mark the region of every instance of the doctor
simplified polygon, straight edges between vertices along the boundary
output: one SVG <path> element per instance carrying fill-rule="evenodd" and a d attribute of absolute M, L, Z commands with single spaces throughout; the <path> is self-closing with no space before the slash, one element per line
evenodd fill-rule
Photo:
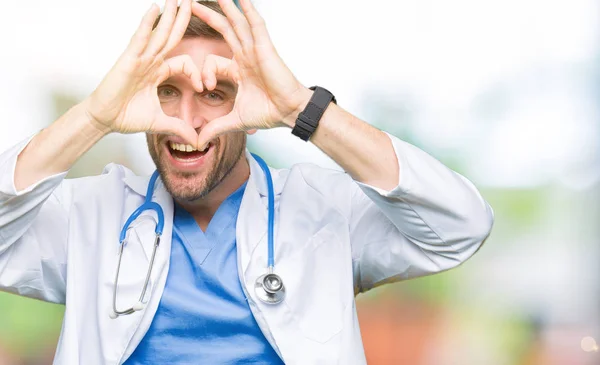
<path fill-rule="evenodd" d="M 151 6 L 126 50 L 93 93 L 44 130 L 0 155 L 0 290 L 67 305 L 55 362 L 59 364 L 365 364 L 354 299 L 356 295 L 380 285 L 443 271 L 458 266 L 476 252 L 492 229 L 492 211 L 471 183 L 414 146 L 374 128 L 345 111 L 325 88 L 306 88 L 291 73 L 273 47 L 263 21 L 249 0 L 241 0 L 242 12 L 229 0 L 191 2 L 168 0 L 158 24 L 159 8 Z M 122 165 L 109 165 L 100 176 L 65 181 L 66 172 L 89 148 L 108 133 L 147 133 L 148 149 L 159 171 L 152 178 L 136 176 Z M 343 174 L 305 163 L 281 170 L 269 169 L 246 150 L 246 132 L 277 127 L 289 128 L 296 136 L 315 144 L 347 171 Z M 324 34 L 322 42 L 336 42 Z"/>

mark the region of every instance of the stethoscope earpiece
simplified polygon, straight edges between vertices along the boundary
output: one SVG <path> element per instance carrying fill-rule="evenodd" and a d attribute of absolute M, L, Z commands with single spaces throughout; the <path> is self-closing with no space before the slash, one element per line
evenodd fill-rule
<path fill-rule="evenodd" d="M 144 304 L 140 301 L 139 301 L 135 303 L 132 308 L 134 312 L 135 311 L 140 311 L 144 308 Z"/>

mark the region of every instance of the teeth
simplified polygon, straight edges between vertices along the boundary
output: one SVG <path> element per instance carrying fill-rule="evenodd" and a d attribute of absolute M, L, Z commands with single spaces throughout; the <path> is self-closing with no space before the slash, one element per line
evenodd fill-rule
<path fill-rule="evenodd" d="M 171 149 L 184 152 L 189 152 L 198 151 L 193 146 L 189 145 L 182 144 L 178 144 L 173 142 L 170 142 L 170 145 Z"/>

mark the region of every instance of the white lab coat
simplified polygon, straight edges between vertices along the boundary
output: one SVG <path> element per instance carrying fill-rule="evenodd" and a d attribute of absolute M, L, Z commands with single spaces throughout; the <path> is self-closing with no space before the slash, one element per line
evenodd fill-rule
<path fill-rule="evenodd" d="M 355 305 L 355 295 L 382 284 L 443 271 L 459 265 L 475 253 L 489 234 L 493 220 L 492 210 L 470 182 L 414 146 L 391 136 L 400 166 L 400 185 L 388 192 L 353 181 L 348 175 L 309 164 L 297 164 L 290 169 L 272 170 L 276 202 L 275 249 L 276 272 L 284 279 L 288 297 L 281 304 L 272 306 L 261 303 L 254 293 L 254 281 L 267 270 L 267 192 L 264 174 L 252 156 L 246 152 L 252 172 L 241 203 L 237 226 L 238 275 L 252 312 L 265 336 L 286 364 L 365 364 L 365 359 Z M 168 273 L 172 230 L 173 201 L 161 182 L 157 182 L 153 200 L 161 205 L 165 214 L 165 227 L 145 300 L 147 304 L 143 311 L 111 320 L 112 297 L 121 228 L 131 213 L 143 202 L 149 178 L 137 176 L 123 166 L 110 164 L 100 176 L 68 180 L 61 174 L 46 179 L 18 193 L 14 185 L 14 174 L 17 156 L 29 141 L 25 141 L 0 155 L 0 290 L 67 305 L 55 360 L 56 364 L 120 364 L 130 356 L 149 328 L 158 307 Z M 144 214 L 128 233 L 129 242 L 124 251 L 118 290 L 118 308 L 130 307 L 136 302 L 143 284 L 154 240 L 154 221 Z"/>

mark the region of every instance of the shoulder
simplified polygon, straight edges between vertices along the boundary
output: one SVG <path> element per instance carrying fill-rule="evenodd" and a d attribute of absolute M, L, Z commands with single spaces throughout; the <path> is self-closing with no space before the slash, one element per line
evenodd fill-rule
<path fill-rule="evenodd" d="M 342 171 L 329 168 L 325 168 L 312 163 L 299 163 L 292 166 L 289 170 L 289 176 L 301 177 L 307 185 L 318 191 L 328 191 L 333 188 L 341 189 L 352 188 L 354 184 L 354 182 L 348 174 Z"/>
<path fill-rule="evenodd" d="M 143 185 L 148 179 L 148 177 L 139 176 L 125 166 L 114 163 L 110 163 L 104 167 L 100 175 L 72 178 L 65 180 L 68 189 L 77 195 L 84 195 L 88 196 L 99 195 L 104 195 L 108 193 L 113 194 L 117 192 L 115 190 L 125 191 L 128 185 Z"/>
<path fill-rule="evenodd" d="M 302 194 L 303 203 L 318 202 L 321 204 L 331 204 L 336 206 L 341 212 L 349 212 L 352 196 L 358 187 L 352 178 L 345 172 L 333 169 L 322 167 L 312 163 L 300 163 L 292 166 L 287 170 L 280 170 L 280 176 L 285 175 L 285 187 L 282 193 L 293 195 Z"/>
<path fill-rule="evenodd" d="M 110 163 L 103 168 L 102 172 L 98 175 L 92 175 L 90 176 L 71 178 L 67 180 L 74 184 L 85 185 L 91 185 L 103 182 L 107 182 L 113 180 L 118 180 L 122 181 L 127 178 L 131 178 L 140 177 L 133 172 L 133 171 L 126 167 L 122 165 L 114 163 Z"/>

